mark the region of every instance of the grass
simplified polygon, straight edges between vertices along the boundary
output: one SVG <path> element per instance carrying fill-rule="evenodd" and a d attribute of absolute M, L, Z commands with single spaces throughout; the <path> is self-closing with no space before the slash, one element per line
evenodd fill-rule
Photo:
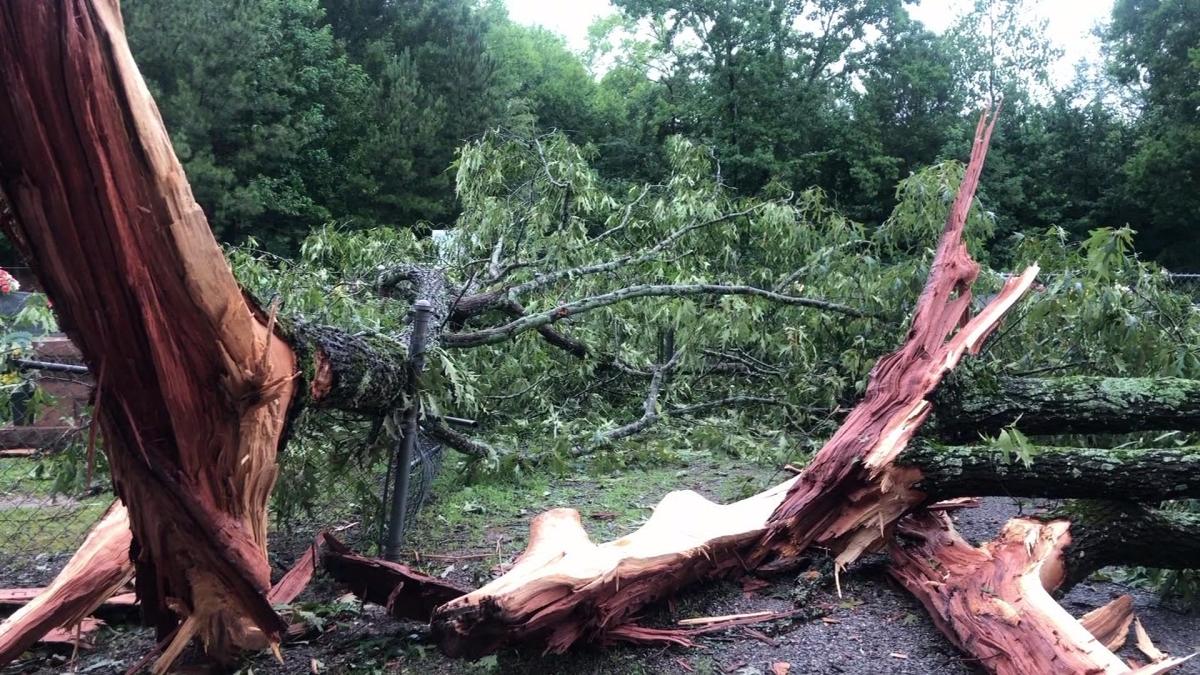
<path fill-rule="evenodd" d="M 110 496 L 100 496 L 78 500 L 54 492 L 54 480 L 44 463 L 37 459 L 7 458 L 0 461 L 0 555 L 7 556 L 63 553 L 73 551 L 91 526 L 103 513 L 111 501 Z"/>
<path fill-rule="evenodd" d="M 43 506 L 20 507 L 0 509 L 0 557 L 24 555 L 68 553 L 76 549 L 88 530 L 102 515 L 111 502 L 111 498 L 104 497 L 80 502 Z"/>

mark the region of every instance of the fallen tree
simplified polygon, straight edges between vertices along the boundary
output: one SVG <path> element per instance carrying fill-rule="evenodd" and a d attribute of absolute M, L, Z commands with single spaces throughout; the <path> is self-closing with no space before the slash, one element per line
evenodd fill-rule
<path fill-rule="evenodd" d="M 937 392 L 937 405 L 949 413 L 935 419 L 933 433 L 939 438 L 952 441 L 976 441 L 983 435 L 994 435 L 1002 429 L 1013 426 L 1028 434 L 1087 434 L 1171 430 L 1195 430 L 1200 428 L 1200 381 L 1178 378 L 1131 378 L 1071 376 L 1050 378 L 1004 377 L 992 383 L 955 382 Z"/>
<path fill-rule="evenodd" d="M 591 543 L 573 510 L 552 511 L 535 519 L 526 551 L 508 573 L 481 588 L 438 609 L 432 624 L 440 645 L 448 654 L 477 656 L 514 642 L 536 640 L 549 651 L 561 652 L 577 642 L 602 639 L 604 634 L 628 622 L 641 607 L 692 582 L 775 564 L 785 564 L 816 542 L 835 551 L 839 568 L 878 545 L 898 519 L 925 499 L 913 486 L 920 476 L 892 465 L 929 411 L 928 394 L 967 351 L 977 351 L 1004 315 L 1034 281 L 1036 266 L 1011 279 L 979 316 L 966 320 L 971 301 L 970 287 L 979 269 L 964 247 L 963 230 L 982 167 L 992 126 L 985 115 L 980 121 L 967 171 L 951 210 L 904 345 L 873 367 L 865 396 L 800 476 L 784 484 L 738 503 L 720 507 L 689 491 L 669 494 L 641 530 L 602 546 Z"/>
<path fill-rule="evenodd" d="M 266 500 L 275 477 L 275 458 L 301 408 L 332 408 L 383 416 L 406 404 L 399 385 L 407 378 L 407 327 L 392 333 L 353 331 L 289 316 L 276 302 L 260 304 L 235 282 L 191 194 L 125 44 L 113 0 L 63 0 L 7 7 L 0 14 L 0 112 L 16 123 L 0 132 L 0 221 L 39 274 L 67 332 L 78 342 L 98 384 L 98 413 L 118 492 L 129 506 L 138 595 L 166 643 L 160 670 L 197 634 L 216 658 L 278 642 L 285 627 L 273 610 L 266 558 Z M 471 594 L 439 587 L 436 581 L 335 549 L 325 556 L 331 569 L 373 579 L 361 592 L 403 616 L 426 616 L 437 602 L 433 627 L 445 651 L 475 655 L 526 640 L 558 652 L 584 640 L 677 641 L 670 631 L 648 631 L 629 624 L 640 608 L 695 580 L 787 567 L 814 544 L 835 551 L 839 571 L 863 553 L 883 547 L 901 518 L 937 497 L 994 493 L 1094 497 L 1097 482 L 1130 470 L 1147 474 L 1128 483 L 1128 499 L 1196 496 L 1193 483 L 1181 479 L 1155 491 L 1155 483 L 1185 476 L 1197 459 L 1187 447 L 1130 452 L 1049 447 L 1035 451 L 1032 469 L 997 450 L 908 443 L 931 409 L 930 395 L 963 355 L 976 352 L 1033 281 L 1036 267 L 1008 280 L 978 316 L 967 320 L 977 267 L 967 253 L 962 234 L 992 126 L 981 121 L 971 159 L 903 347 L 875 365 L 865 397 L 801 476 L 743 502 L 719 507 L 690 492 L 669 494 L 642 530 L 609 544 L 592 545 L 572 510 L 553 511 L 535 520 L 527 552 L 507 574 Z M 662 419 L 743 405 L 789 407 L 773 398 L 715 389 L 720 395 L 690 403 L 668 402 L 671 379 L 686 375 L 699 382 L 731 374 L 749 381 L 781 377 L 784 367 L 726 344 L 663 348 L 652 366 L 627 361 L 620 326 L 611 341 L 565 334 L 584 315 L 645 298 L 668 302 L 739 298 L 857 321 L 878 321 L 878 312 L 798 293 L 803 267 L 761 287 L 736 280 L 718 283 L 638 271 L 641 266 L 678 256 L 725 225 L 783 205 L 782 199 L 742 209 L 682 211 L 688 221 L 619 255 L 553 269 L 551 248 L 528 260 L 502 236 L 487 240 L 493 253 L 457 283 L 440 267 L 406 263 L 377 270 L 354 291 L 433 303 L 431 344 L 446 350 L 487 349 L 529 333 L 587 366 L 586 375 L 639 383 L 640 416 L 595 435 L 610 442 L 644 431 Z M 1114 390 L 1114 381 L 1059 391 L 1022 380 L 962 395 L 969 422 L 946 415 L 945 438 L 975 438 L 965 428 L 1090 429 L 1071 426 L 1071 408 L 1125 420 L 1111 429 L 1185 427 L 1195 422 L 1178 388 L 1106 400 L 1103 407 L 1085 407 L 1090 392 Z M 1134 522 L 1156 536 L 1195 533 L 1191 520 L 1152 510 Z M 484 456 L 496 450 L 427 416 L 425 429 L 470 455 Z M 613 238 L 648 192 L 646 187 L 613 226 L 585 233 L 590 242 Z M 1184 546 L 1162 564 L 1193 566 L 1195 554 Z M 18 616 L 4 627 L 36 634 L 40 627 Z M 554 165 L 543 159 L 531 166 L 558 186 Z M 55 581 L 58 586 L 86 578 L 75 571 Z M 567 280 L 580 284 L 579 292 L 562 291 Z M 50 597 L 41 606 L 59 610 Z"/>
<path fill-rule="evenodd" d="M 1000 449 L 941 448 L 923 443 L 907 449 L 908 441 L 931 409 L 927 398 L 965 351 L 977 351 L 1008 309 L 1030 285 L 1036 268 L 1012 279 L 977 317 L 966 319 L 975 267 L 961 241 L 962 224 L 981 168 L 990 128 L 981 121 L 975 148 L 903 347 L 875 364 L 864 398 L 803 472 L 794 479 L 744 501 L 722 506 L 688 491 L 667 494 L 641 529 L 603 545 L 591 542 L 573 509 L 556 509 L 534 518 L 527 549 L 503 576 L 435 611 L 433 632 L 445 653 L 473 658 L 511 644 L 530 642 L 549 652 L 561 652 L 578 643 L 623 640 L 673 643 L 683 638 L 669 630 L 648 630 L 629 625 L 641 607 L 696 581 L 788 567 L 813 544 L 829 549 L 836 557 L 835 572 L 887 540 L 900 519 L 936 497 L 996 494 L 1093 497 L 1126 494 L 1111 481 L 1131 471 L 1149 474 L 1130 483 L 1127 497 L 1146 500 L 1195 496 L 1196 453 L 1189 448 L 1134 451 L 1061 448 L 1034 448 L 1034 469 L 1018 457 L 1003 457 Z M 1194 546 L 1195 518 L 1140 508 L 1095 523 L 1076 513 L 1076 544 L 1068 548 L 1071 520 L 1012 522 L 1001 541 L 1014 538 L 1018 545 L 996 544 L 998 574 L 1019 570 L 1040 583 L 1041 578 L 1018 553 L 1026 552 L 1041 564 L 1055 556 L 1058 577 L 1045 580 L 1051 590 L 1104 564 L 1139 563 L 1152 556 L 1154 565 L 1186 568 L 1200 565 Z M 1043 592 L 1037 597 L 1020 577 L 1004 588 L 1014 601 L 995 611 L 1012 637 L 998 644 L 989 638 L 994 626 L 974 621 L 980 605 L 956 606 L 951 590 L 939 604 L 928 591 L 923 597 L 942 629 L 961 647 L 986 659 L 1000 652 L 1006 658 L 981 663 L 994 672 L 1048 672 L 1053 662 L 1086 671 L 1127 672 L 1127 668 Z M 982 590 L 980 560 L 992 565 L 993 557 L 971 549 L 974 561 L 951 573 L 969 596 Z M 1151 541 L 1174 547 L 1172 555 L 1151 554 Z M 674 364 L 674 356 L 655 372 L 654 383 Z M 1022 658 L 1025 644 L 1041 645 L 1029 659 Z M 1025 535 L 1048 543 L 1034 548 Z M 1152 673 L 1167 669 L 1176 662 L 1162 662 Z M 935 577 L 949 589 L 943 572 Z"/>
<path fill-rule="evenodd" d="M 116 0 L 60 0 L 6 5 L 0 13 L 0 117 L 0 225 L 37 274 L 63 328 L 96 378 L 96 412 L 117 494 L 128 509 L 137 594 L 146 617 L 166 641 L 161 669 L 196 635 L 217 660 L 278 643 L 286 626 L 271 606 L 269 568 L 266 557 L 267 503 L 276 475 L 276 457 L 299 410 L 309 405 L 386 415 L 405 404 L 399 385 L 407 374 L 406 334 L 371 335 L 279 316 L 279 305 L 261 306 L 238 286 L 193 197 L 152 99 L 129 52 Z M 687 226 L 640 254 L 504 285 L 507 269 L 495 269 L 485 280 L 450 289 L 441 270 L 409 264 L 384 270 L 371 286 L 429 300 L 434 308 L 430 343 L 462 348 L 491 345 L 533 330 L 562 346 L 575 344 L 554 332 L 553 323 L 639 298 L 741 296 L 860 317 L 864 312 L 834 302 L 795 296 L 736 283 L 644 283 L 564 301 L 545 311 L 527 312 L 517 302 L 524 293 L 651 259 L 688 233 L 738 216 L 733 212 Z M 469 320 L 499 313 L 505 318 L 491 326 L 464 327 Z M 37 631 L 25 615 L 9 619 L 5 629 Z M 86 581 L 73 569 L 55 584 Z M 447 325 L 463 329 L 442 337 Z"/>

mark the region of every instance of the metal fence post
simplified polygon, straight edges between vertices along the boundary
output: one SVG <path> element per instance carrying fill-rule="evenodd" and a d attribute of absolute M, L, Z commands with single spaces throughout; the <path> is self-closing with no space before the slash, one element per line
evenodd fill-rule
<path fill-rule="evenodd" d="M 429 321 L 432 310 L 431 302 L 419 299 L 414 305 L 413 329 L 410 338 L 408 379 L 405 392 L 409 404 L 403 413 L 401 432 L 394 484 L 389 515 L 387 541 L 384 558 L 390 561 L 399 560 L 403 543 L 411 466 L 418 430 L 418 422 L 420 410 L 419 391 L 419 377 L 424 365 L 424 354 Z"/>

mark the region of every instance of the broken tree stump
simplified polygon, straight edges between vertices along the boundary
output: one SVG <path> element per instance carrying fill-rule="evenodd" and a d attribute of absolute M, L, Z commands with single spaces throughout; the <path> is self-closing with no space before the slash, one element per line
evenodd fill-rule
<path fill-rule="evenodd" d="M 294 393 L 295 358 L 287 344 L 272 332 L 272 319 L 255 312 L 242 294 L 185 179 L 153 101 L 129 53 L 117 0 L 55 0 L 4 4 L 0 20 L 0 194 L 12 205 L 12 215 L 1 219 L 9 237 L 34 270 L 53 305 L 60 324 L 97 377 L 98 417 L 117 493 L 129 511 L 138 592 L 144 610 L 165 636 L 186 616 L 213 655 L 228 659 L 238 648 L 260 648 L 278 640 L 285 626 L 265 597 L 271 582 L 266 556 L 267 502 L 276 474 L 275 458 Z"/>
<path fill-rule="evenodd" d="M 1064 609 L 1049 595 L 1072 577 L 1067 551 L 1073 546 L 1071 522 L 1065 519 L 1040 520 L 1029 518 L 1012 518 L 994 540 L 974 548 L 959 536 L 944 513 L 923 512 L 902 522 L 896 541 L 890 546 L 891 574 L 921 601 L 940 630 L 960 649 L 976 658 L 987 671 L 999 675 L 1028 675 L 1034 673 L 1129 673 L 1134 671 L 1104 644 L 1114 638 L 1106 633 L 1104 643 Z M 1186 659 L 1166 659 L 1135 672 L 1145 674 L 1166 672 Z"/>

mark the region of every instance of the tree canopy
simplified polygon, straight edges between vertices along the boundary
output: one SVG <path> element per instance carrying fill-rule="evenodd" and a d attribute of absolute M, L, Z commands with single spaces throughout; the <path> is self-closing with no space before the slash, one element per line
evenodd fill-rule
<path fill-rule="evenodd" d="M 660 181 L 670 174 L 669 140 L 678 134 L 706 148 L 724 184 L 747 196 L 769 187 L 798 192 L 818 186 L 841 212 L 876 228 L 895 206 L 894 184 L 922 167 L 962 154 L 976 107 L 1003 98 L 1005 111 L 991 166 L 1000 176 L 984 187 L 997 216 L 997 242 L 1003 252 L 1007 235 L 1061 226 L 1077 241 L 1095 227 L 1131 227 L 1137 251 L 1184 271 L 1200 268 L 1193 248 L 1171 245 L 1187 235 L 1199 192 L 1200 118 L 1195 85 L 1200 63 L 1200 9 L 1195 0 L 1119 1 L 1101 31 L 1108 67 L 1057 87 L 1047 75 L 1057 52 L 1025 0 L 979 1 L 942 34 L 926 29 L 899 0 L 776 1 L 620 0 L 616 14 L 593 25 L 588 53 L 575 54 L 557 34 L 512 22 L 500 0 L 478 4 L 465 0 L 273 0 L 266 2 L 131 0 L 124 8 L 136 57 L 154 92 L 201 203 L 222 239 L 236 243 L 252 238 L 274 252 L 293 253 L 311 228 L 334 224 L 355 228 L 389 227 L 418 232 L 451 228 L 464 206 L 455 195 L 454 167 L 461 146 L 496 130 L 532 136 L 557 129 L 580 146 L 605 182 Z"/>

